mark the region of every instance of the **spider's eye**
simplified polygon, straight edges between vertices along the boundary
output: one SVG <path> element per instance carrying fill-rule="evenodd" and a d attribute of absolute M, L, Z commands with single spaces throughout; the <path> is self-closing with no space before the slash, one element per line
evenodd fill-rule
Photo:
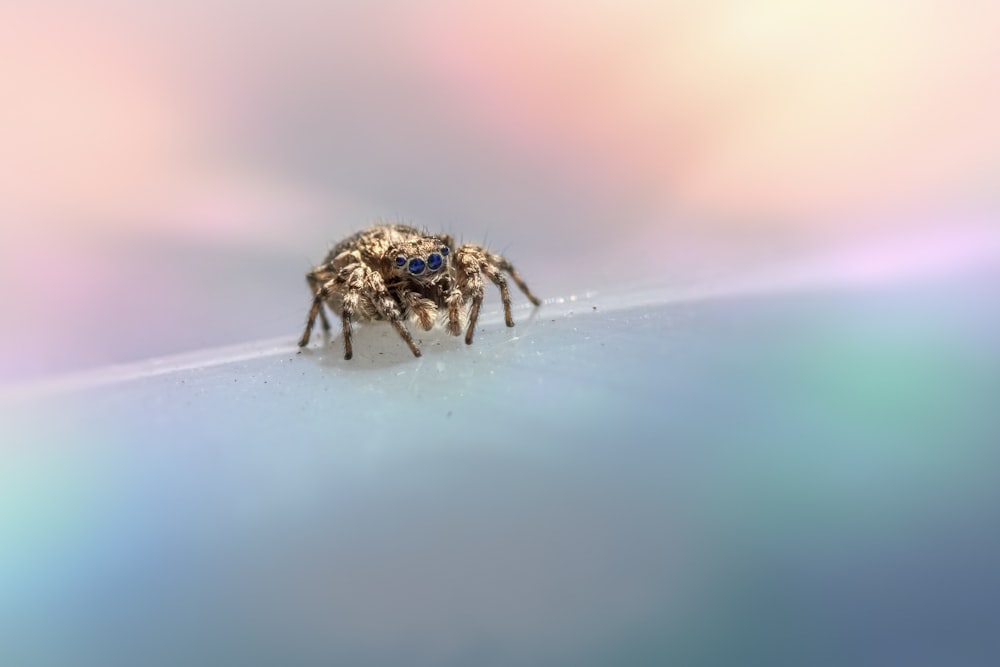
<path fill-rule="evenodd" d="M 424 272 L 425 265 L 425 261 L 419 258 L 413 258 L 409 260 L 408 267 L 409 272 L 414 275 L 418 275 Z"/>
<path fill-rule="evenodd" d="M 403 267 L 406 263 L 406 259 L 404 256 L 400 255 L 395 260 L 395 265 L 398 267 Z"/>
<path fill-rule="evenodd" d="M 428 269 L 432 271 L 436 271 L 440 269 L 443 263 L 443 260 L 441 255 L 437 253 L 431 253 L 427 259 L 427 265 Z"/>
<path fill-rule="evenodd" d="M 440 248 L 440 252 L 441 256 L 445 257 L 449 255 L 450 250 L 447 246 L 443 246 Z"/>

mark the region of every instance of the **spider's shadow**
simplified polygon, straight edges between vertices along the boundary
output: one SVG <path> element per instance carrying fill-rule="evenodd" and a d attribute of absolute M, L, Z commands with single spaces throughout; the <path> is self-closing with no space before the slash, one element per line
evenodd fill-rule
<path fill-rule="evenodd" d="M 319 337 L 321 342 L 315 343 L 303 350 L 303 354 L 315 358 L 321 366 L 347 370 L 370 370 L 419 363 L 420 359 L 414 357 L 404 342 L 388 324 L 380 322 L 355 325 L 352 338 L 353 348 L 353 359 L 344 360 L 343 337 L 341 333 L 323 332 Z M 420 349 L 424 358 L 448 351 L 456 351 L 465 347 L 464 338 L 450 335 L 441 328 L 436 328 L 430 331 L 411 330 L 415 341 Z"/>

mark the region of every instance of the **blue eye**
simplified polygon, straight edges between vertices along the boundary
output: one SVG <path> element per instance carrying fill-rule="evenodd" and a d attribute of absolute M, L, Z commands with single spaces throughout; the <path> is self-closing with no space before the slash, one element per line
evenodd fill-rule
<path fill-rule="evenodd" d="M 440 249 L 440 254 L 445 257 L 449 255 L 450 249 L 446 246 L 442 246 Z"/>
<path fill-rule="evenodd" d="M 416 275 L 423 273 L 425 266 L 425 261 L 419 258 L 413 258 L 409 260 L 408 269 L 411 274 Z"/>
<path fill-rule="evenodd" d="M 399 267 L 403 267 L 406 263 L 406 258 L 403 256 L 398 256 L 395 260 L 395 264 Z"/>
<path fill-rule="evenodd" d="M 443 260 L 441 255 L 437 253 L 431 253 L 427 259 L 427 267 L 432 271 L 436 271 L 440 269 L 443 263 Z"/>

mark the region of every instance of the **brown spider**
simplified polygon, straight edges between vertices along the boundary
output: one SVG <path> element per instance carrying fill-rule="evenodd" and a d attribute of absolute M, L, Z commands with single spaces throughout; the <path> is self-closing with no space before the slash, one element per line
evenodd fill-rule
<path fill-rule="evenodd" d="M 542 303 L 532 293 L 507 259 L 478 245 L 466 244 L 456 248 L 449 235 L 428 235 L 410 226 L 399 224 L 382 224 L 356 233 L 334 246 L 322 263 L 307 272 L 306 278 L 314 297 L 305 330 L 299 342 L 300 347 L 307 346 L 318 314 L 326 331 L 331 328 L 323 309 L 323 304 L 341 314 L 346 359 L 352 359 L 352 320 L 388 320 L 418 358 L 421 354 L 405 325 L 404 319 L 414 319 L 424 331 L 432 329 L 439 311 L 447 309 L 446 331 L 456 336 L 461 333 L 461 307 L 471 300 L 464 342 L 471 345 L 485 289 L 484 274 L 500 289 L 507 327 L 514 327 L 509 290 L 503 272 L 507 273 L 536 307 Z"/>

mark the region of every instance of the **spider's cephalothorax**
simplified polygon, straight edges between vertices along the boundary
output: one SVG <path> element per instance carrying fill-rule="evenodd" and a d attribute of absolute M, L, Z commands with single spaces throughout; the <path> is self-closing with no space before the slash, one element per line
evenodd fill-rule
<path fill-rule="evenodd" d="M 346 359 L 352 358 L 352 320 L 388 320 L 407 344 L 415 357 L 421 354 L 406 327 L 405 321 L 412 318 L 424 330 L 432 329 L 440 311 L 445 313 L 447 331 L 458 336 L 462 330 L 463 305 L 471 301 L 464 342 L 471 344 L 485 290 L 484 275 L 500 289 L 507 327 L 514 326 L 511 310 L 510 296 L 504 272 L 508 274 L 535 306 L 541 305 L 508 260 L 477 245 L 467 244 L 456 247 L 449 235 L 430 235 L 408 225 L 386 224 L 375 226 L 352 235 L 334 246 L 322 263 L 306 273 L 307 281 L 313 294 L 313 300 L 305 330 L 298 345 L 307 346 L 317 315 L 326 331 L 331 329 L 323 309 L 324 304 L 341 315 Z"/>

